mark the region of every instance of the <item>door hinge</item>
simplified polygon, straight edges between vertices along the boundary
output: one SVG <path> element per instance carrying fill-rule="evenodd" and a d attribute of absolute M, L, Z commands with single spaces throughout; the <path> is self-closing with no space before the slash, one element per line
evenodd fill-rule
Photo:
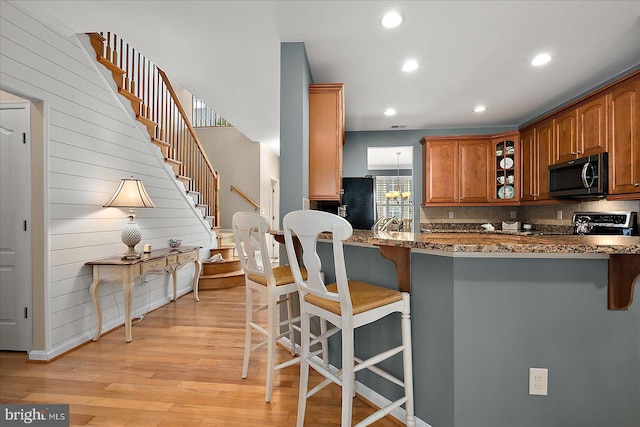
<path fill-rule="evenodd" d="M 28 307 L 25 307 L 24 310 L 24 318 L 27 319 L 28 317 Z"/>
<path fill-rule="evenodd" d="M 27 220 L 24 220 L 23 223 L 23 230 L 26 231 L 27 231 Z"/>
<path fill-rule="evenodd" d="M 23 144 L 26 144 L 27 143 L 26 138 L 26 133 L 23 132 Z"/>

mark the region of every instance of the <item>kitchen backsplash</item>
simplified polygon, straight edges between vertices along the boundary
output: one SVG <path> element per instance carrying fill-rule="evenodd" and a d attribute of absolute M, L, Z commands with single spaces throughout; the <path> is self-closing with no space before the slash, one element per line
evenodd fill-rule
<path fill-rule="evenodd" d="M 502 221 L 519 221 L 534 224 L 534 229 L 543 230 L 547 232 L 563 232 L 571 229 L 573 213 L 577 211 L 633 211 L 640 212 L 640 201 L 602 201 L 588 201 L 579 203 L 510 207 L 421 207 L 420 222 L 422 229 L 438 229 L 442 230 L 471 229 L 479 228 L 480 224 L 491 223 L 499 229 Z"/>

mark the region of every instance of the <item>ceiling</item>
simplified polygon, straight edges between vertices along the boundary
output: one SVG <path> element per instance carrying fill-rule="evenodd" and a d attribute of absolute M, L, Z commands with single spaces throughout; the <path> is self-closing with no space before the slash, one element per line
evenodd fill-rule
<path fill-rule="evenodd" d="M 210 105 L 251 140 L 263 142 L 278 151 L 279 139 L 280 42 L 304 42 L 314 82 L 345 82 L 346 131 L 390 130 L 393 125 L 406 129 L 463 128 L 517 126 L 640 63 L 640 1 L 217 1 L 86 1 L 28 0 L 19 4 L 30 4 L 67 27 L 70 32 L 112 31 L 125 39 L 182 85 Z M 385 29 L 379 23 L 384 13 L 394 9 L 404 15 L 404 23 L 396 29 Z M 536 53 L 547 52 L 554 58 L 546 66 L 534 67 L 529 63 Z M 409 74 L 399 70 L 404 60 L 415 58 L 421 67 Z M 478 103 L 488 106 L 484 113 L 471 112 Z M 382 114 L 389 106 L 398 111 L 392 118 Z"/>

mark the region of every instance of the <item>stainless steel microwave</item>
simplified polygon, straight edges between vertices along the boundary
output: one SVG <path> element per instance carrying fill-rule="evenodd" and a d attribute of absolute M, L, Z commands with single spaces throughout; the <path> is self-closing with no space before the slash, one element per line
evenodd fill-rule
<path fill-rule="evenodd" d="M 607 153 L 602 153 L 548 166 L 548 177 L 549 193 L 551 197 L 566 198 L 577 198 L 602 197 L 606 195 L 608 185 L 607 180 L 608 158 Z"/>

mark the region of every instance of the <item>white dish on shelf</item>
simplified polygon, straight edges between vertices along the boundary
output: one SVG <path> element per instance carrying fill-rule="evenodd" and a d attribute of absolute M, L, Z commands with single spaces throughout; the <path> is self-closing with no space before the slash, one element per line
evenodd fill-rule
<path fill-rule="evenodd" d="M 505 169 L 509 169 L 513 167 L 514 163 L 513 159 L 509 157 L 506 157 L 500 161 L 500 167 Z"/>
<path fill-rule="evenodd" d="M 513 186 L 508 185 L 508 186 L 501 187 L 498 192 L 498 197 L 501 199 L 509 199 L 514 198 L 515 194 L 515 191 Z"/>

